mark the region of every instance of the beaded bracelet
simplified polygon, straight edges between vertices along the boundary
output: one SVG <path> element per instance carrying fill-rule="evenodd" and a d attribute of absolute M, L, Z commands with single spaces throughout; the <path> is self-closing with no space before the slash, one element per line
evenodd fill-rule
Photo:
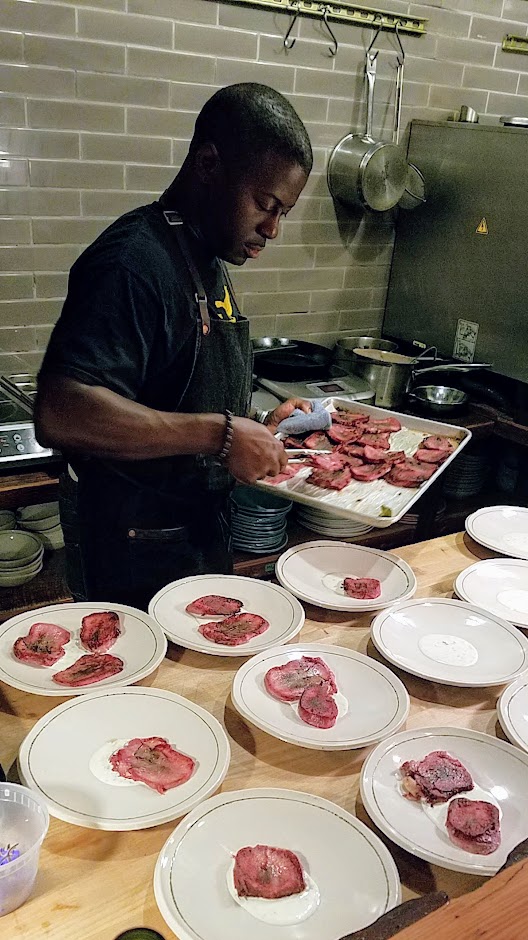
<path fill-rule="evenodd" d="M 225 436 L 223 446 L 218 456 L 219 461 L 225 461 L 229 454 L 232 446 L 234 430 L 233 427 L 233 415 L 231 411 L 227 410 L 225 411 L 226 423 Z"/>

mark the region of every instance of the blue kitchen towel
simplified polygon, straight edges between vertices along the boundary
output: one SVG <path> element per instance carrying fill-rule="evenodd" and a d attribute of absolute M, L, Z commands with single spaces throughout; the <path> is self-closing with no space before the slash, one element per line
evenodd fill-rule
<path fill-rule="evenodd" d="M 331 426 L 331 418 L 329 413 L 325 408 L 321 400 L 316 399 L 309 401 L 313 410 L 309 413 L 305 413 L 300 409 L 296 409 L 292 412 L 291 416 L 281 421 L 277 428 L 278 432 L 289 435 L 297 435 L 327 429 Z"/>

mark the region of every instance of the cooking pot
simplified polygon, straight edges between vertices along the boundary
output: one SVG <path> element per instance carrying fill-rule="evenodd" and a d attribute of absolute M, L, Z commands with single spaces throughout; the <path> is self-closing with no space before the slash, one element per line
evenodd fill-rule
<path fill-rule="evenodd" d="M 356 335 L 357 336 L 347 336 L 337 341 L 333 351 L 333 363 L 341 365 L 345 368 L 349 366 L 351 362 L 358 360 L 354 352 L 354 348 L 368 348 L 386 350 L 384 351 L 393 352 L 397 350 L 397 343 L 377 337 Z"/>
<path fill-rule="evenodd" d="M 365 379 L 375 392 L 375 406 L 391 408 L 399 406 L 404 399 L 412 374 L 412 368 L 417 358 L 402 355 L 394 352 L 377 349 L 356 347 L 353 351 L 355 358 L 350 364 L 352 371 Z"/>
<path fill-rule="evenodd" d="M 305 341 L 296 339 L 278 348 L 272 348 L 268 351 L 262 351 L 254 357 L 253 371 L 259 377 L 285 382 L 316 380 L 328 377 L 332 354 L 332 350 L 326 347 Z"/>
<path fill-rule="evenodd" d="M 402 197 L 406 188 L 408 168 L 404 154 L 399 146 L 391 142 L 376 141 L 372 136 L 373 112 L 377 53 L 369 50 L 366 55 L 367 107 L 366 134 L 348 134 L 336 145 L 329 159 L 327 174 L 328 187 L 334 199 L 349 207 L 357 207 L 358 204 L 376 211 L 385 211 L 394 207 Z M 399 109 L 395 118 L 399 123 Z"/>

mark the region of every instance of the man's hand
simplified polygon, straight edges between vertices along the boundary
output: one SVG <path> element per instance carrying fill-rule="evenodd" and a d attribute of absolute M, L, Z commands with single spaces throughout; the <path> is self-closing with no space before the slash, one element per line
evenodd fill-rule
<path fill-rule="evenodd" d="M 282 420 L 289 418 L 295 409 L 299 409 L 308 415 L 311 411 L 312 407 L 310 402 L 301 398 L 293 398 L 286 401 L 281 404 L 267 415 L 264 426 L 268 427 L 273 435 L 276 431 L 278 426 Z"/>
<path fill-rule="evenodd" d="M 272 434 L 270 428 L 245 418 L 233 418 L 233 439 L 227 462 L 228 469 L 239 482 L 250 484 L 266 476 L 275 476 L 287 465 L 287 458 L 283 445 Z"/>

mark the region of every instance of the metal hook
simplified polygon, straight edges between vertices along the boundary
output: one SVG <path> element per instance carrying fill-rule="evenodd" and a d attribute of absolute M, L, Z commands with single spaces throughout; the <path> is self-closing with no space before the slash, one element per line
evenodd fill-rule
<path fill-rule="evenodd" d="M 295 11 L 291 22 L 289 26 L 286 34 L 283 40 L 283 45 L 286 50 L 289 50 L 293 48 L 296 42 L 296 38 L 294 38 L 289 42 L 289 38 L 294 27 L 296 23 L 300 13 L 299 5 L 298 4 Z"/>
<path fill-rule="evenodd" d="M 382 27 L 381 28 L 381 24 L 377 29 L 371 42 L 367 49 L 367 54 L 369 53 L 376 41 L 380 32 Z"/>
<path fill-rule="evenodd" d="M 323 13 L 323 19 L 327 30 L 332 40 L 333 46 L 329 46 L 329 52 L 330 56 L 335 57 L 337 53 L 338 49 L 338 41 L 332 30 L 332 29 L 328 21 L 328 14 L 329 12 L 328 7 L 325 7 Z"/>
<path fill-rule="evenodd" d="M 401 54 L 401 62 L 398 56 L 398 64 L 403 66 L 405 59 L 405 52 L 400 38 L 399 31 L 400 22 L 398 20 L 395 25 L 395 32 L 397 40 Z"/>

